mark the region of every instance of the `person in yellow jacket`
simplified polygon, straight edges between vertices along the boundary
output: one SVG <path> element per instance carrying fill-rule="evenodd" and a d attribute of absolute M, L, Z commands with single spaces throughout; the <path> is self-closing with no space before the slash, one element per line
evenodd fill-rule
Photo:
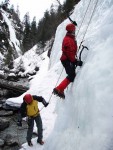
<path fill-rule="evenodd" d="M 43 136 L 42 121 L 39 111 L 38 106 L 38 102 L 42 102 L 45 107 L 47 107 L 49 103 L 48 104 L 42 96 L 38 96 L 29 94 L 26 94 L 23 98 L 23 103 L 21 105 L 20 109 L 19 118 L 17 124 L 18 126 L 22 126 L 22 118 L 28 116 L 28 126 L 27 137 L 26 137 L 28 145 L 30 146 L 34 146 L 33 145 L 31 141 L 33 132 L 34 122 L 35 120 L 38 130 L 38 136 L 37 143 L 41 144 L 42 146 L 44 143 L 43 139 L 42 141 Z"/>

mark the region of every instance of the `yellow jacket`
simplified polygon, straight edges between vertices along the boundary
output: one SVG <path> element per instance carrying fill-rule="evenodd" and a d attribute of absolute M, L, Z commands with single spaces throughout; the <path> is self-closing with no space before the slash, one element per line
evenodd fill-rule
<path fill-rule="evenodd" d="M 40 96 L 32 95 L 32 97 L 33 101 L 29 104 L 27 104 L 24 100 L 20 107 L 20 110 L 21 118 L 28 116 L 30 117 L 34 117 L 38 115 L 39 114 L 38 103 L 38 102 L 42 102 L 45 107 L 48 105 L 48 104 L 42 96 Z"/>
<path fill-rule="evenodd" d="M 38 101 L 37 101 L 33 99 L 33 100 L 29 105 L 28 103 L 26 108 L 27 110 L 27 116 L 32 117 L 34 117 L 38 115 L 39 113 L 38 105 Z"/>

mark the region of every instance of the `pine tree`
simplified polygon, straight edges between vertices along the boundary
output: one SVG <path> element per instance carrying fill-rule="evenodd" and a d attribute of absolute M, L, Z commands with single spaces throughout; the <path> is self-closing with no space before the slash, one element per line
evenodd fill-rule
<path fill-rule="evenodd" d="M 30 20 L 29 13 L 26 13 L 24 17 L 24 21 L 23 21 L 25 28 L 24 29 L 23 42 L 23 52 L 25 52 L 31 48 L 31 39 L 30 34 L 31 36 L 30 32 L 31 32 Z"/>
<path fill-rule="evenodd" d="M 70 11 L 74 9 L 75 0 L 66 0 L 63 5 L 64 12 L 68 15 Z"/>
<path fill-rule="evenodd" d="M 36 17 L 34 17 L 32 22 L 31 23 L 31 42 L 32 48 L 37 42 L 37 28 Z"/>
<path fill-rule="evenodd" d="M 49 17 L 49 11 L 46 11 L 44 14 L 44 15 L 43 19 L 40 20 L 38 24 L 38 28 L 37 35 L 38 42 L 45 43 L 45 41 L 49 40 L 48 39 L 47 34 L 48 36 L 49 30 L 49 28 L 48 23 L 50 26 Z"/>

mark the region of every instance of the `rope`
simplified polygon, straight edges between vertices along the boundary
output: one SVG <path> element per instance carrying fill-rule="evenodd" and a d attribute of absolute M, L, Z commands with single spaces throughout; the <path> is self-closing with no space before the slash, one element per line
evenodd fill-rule
<path fill-rule="evenodd" d="M 83 23 L 85 18 L 88 11 L 89 7 L 91 3 L 91 0 L 89 1 L 85 14 L 84 14 L 84 17 L 83 17 L 80 27 L 79 28 L 77 35 L 76 35 L 76 38 L 78 35 Z M 81 48 L 82 43 L 84 42 L 84 38 L 82 39 L 81 43 L 80 43 L 79 48 L 78 47 L 77 54 Z M 86 31 L 86 32 L 88 32 Z M 84 37 L 85 37 L 85 36 Z"/>
<path fill-rule="evenodd" d="M 63 72 L 64 67 L 63 69 L 62 67 L 62 70 L 56 83 L 55 86 L 56 87 L 62 74 Z M 53 93 L 52 93 L 49 99 L 49 103 L 52 97 Z"/>
<path fill-rule="evenodd" d="M 87 32 L 89 26 L 91 22 L 93 16 L 96 8 L 97 6 L 97 4 L 99 0 L 97 0 L 95 4 L 94 8 L 89 21 L 88 24 L 88 25 L 84 34 L 82 41 L 83 41 Z"/>
<path fill-rule="evenodd" d="M 88 10 L 91 2 L 91 0 L 90 0 L 88 4 L 87 8 L 82 21 L 78 30 L 78 32 L 76 36 L 77 37 L 81 28 L 83 23 Z"/>
<path fill-rule="evenodd" d="M 62 67 L 62 70 L 56 83 L 55 86 L 56 87 L 62 74 L 63 72 L 64 67 L 63 69 Z M 48 103 L 50 103 L 53 93 L 54 92 L 52 92 L 49 99 Z M 39 113 L 40 112 L 43 110 L 44 106 L 40 109 Z"/>
<path fill-rule="evenodd" d="M 78 49 L 77 53 L 78 53 L 80 49 L 82 44 L 84 41 L 84 39 L 86 35 L 88 28 L 91 22 L 93 16 L 96 8 L 97 6 L 98 0 L 96 2 L 93 10 L 90 18 L 86 29 L 81 42 Z M 84 16 L 80 27 L 79 30 L 79 32 L 82 25 L 85 18 L 85 16 L 89 8 L 91 1 L 92 0 L 90 0 L 87 8 Z M 77 35 L 78 35 L 78 34 L 77 33 Z"/>

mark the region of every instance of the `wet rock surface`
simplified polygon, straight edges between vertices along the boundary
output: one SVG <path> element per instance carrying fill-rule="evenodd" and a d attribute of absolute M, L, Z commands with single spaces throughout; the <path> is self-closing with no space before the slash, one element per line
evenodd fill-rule
<path fill-rule="evenodd" d="M 4 116 L 8 116 L 13 115 L 13 111 L 9 111 L 1 110 L 0 113 L 0 117 Z"/>
<path fill-rule="evenodd" d="M 27 126 L 27 125 L 26 121 L 22 121 L 23 125 L 20 129 L 17 125 L 18 113 L 18 108 L 14 107 L 7 106 L 5 102 L 7 98 L 14 97 L 16 96 L 17 98 L 18 94 L 16 92 L 15 95 L 9 91 L 5 92 L 7 91 L 3 89 L 0 89 L 1 93 L 0 91 L 0 150 L 19 150 L 19 148 L 22 144 L 26 142 Z"/>
<path fill-rule="evenodd" d="M 0 118 L 0 131 L 2 131 L 6 128 L 9 127 L 10 122 L 8 121 L 10 120 Z"/>
<path fill-rule="evenodd" d="M 26 138 L 27 130 L 28 127 L 26 121 L 23 120 L 22 123 L 22 127 L 18 127 L 17 125 L 18 113 L 18 109 L 20 108 L 10 106 L 5 103 L 6 99 L 10 98 L 11 97 L 17 97 L 21 95 L 20 93 L 13 92 L 10 90 L 5 90 L 1 88 L 0 89 L 0 150 L 19 150 L 21 145 L 26 142 Z M 17 79 L 19 80 L 14 82 L 19 82 L 21 84 L 27 85 L 27 87 L 29 83 L 28 79 L 23 78 L 21 81 L 21 79 Z M 34 137 L 38 136 L 34 134 L 33 137 Z"/>
<path fill-rule="evenodd" d="M 2 106 L 2 110 L 1 108 L 0 113 L 1 114 L 3 115 L 0 118 L 0 150 L 19 150 L 21 145 L 26 142 L 26 138 L 28 126 L 26 121 L 23 120 L 22 123 L 22 127 L 18 127 L 17 125 L 18 115 L 18 108 L 9 107 L 4 110 Z M 35 137 L 38 135 L 34 134 L 33 137 Z M 6 109 L 11 109 L 13 110 L 8 110 Z"/>
<path fill-rule="evenodd" d="M 23 121 L 23 126 L 19 128 L 17 125 L 17 115 L 15 112 L 13 115 L 5 117 L 0 117 L 0 121 L 3 120 L 8 120 L 9 124 L 9 126 L 6 124 L 4 129 L 3 130 L 3 126 L 1 127 L 2 129 L 0 132 L 0 148 L 2 148 L 2 150 L 19 150 L 19 148 L 22 144 L 26 142 L 27 125 L 26 121 Z M 7 128 L 6 126 L 7 125 Z"/>

